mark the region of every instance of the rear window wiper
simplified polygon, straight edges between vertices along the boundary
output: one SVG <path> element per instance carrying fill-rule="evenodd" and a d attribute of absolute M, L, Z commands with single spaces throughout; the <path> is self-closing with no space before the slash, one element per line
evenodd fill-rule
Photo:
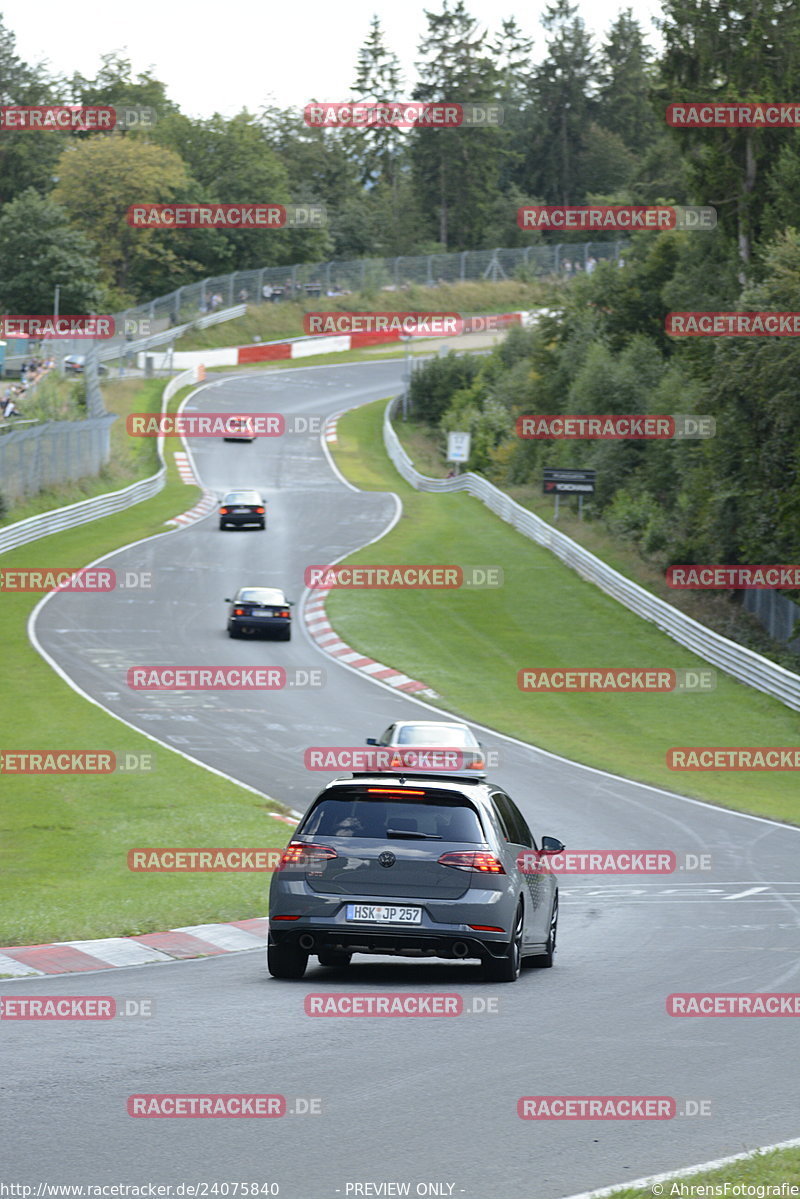
<path fill-rule="evenodd" d="M 408 839 L 433 839 L 440 840 L 443 838 L 440 835 L 408 830 L 402 830 L 388 829 L 385 836 L 390 837 Z"/>

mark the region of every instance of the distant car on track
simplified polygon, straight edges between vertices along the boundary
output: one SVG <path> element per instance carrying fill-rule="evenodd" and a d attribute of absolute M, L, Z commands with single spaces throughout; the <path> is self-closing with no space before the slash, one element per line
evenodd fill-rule
<path fill-rule="evenodd" d="M 64 368 L 66 373 L 76 374 L 80 374 L 84 373 L 86 359 L 86 355 L 66 355 L 63 360 Z M 108 368 L 102 363 L 98 363 L 98 372 L 101 376 L 107 374 Z"/>
<path fill-rule="evenodd" d="M 427 721 L 400 721 L 391 723 L 378 738 L 366 738 L 366 745 L 398 748 L 397 761 L 392 763 L 392 767 L 399 768 L 405 764 L 401 752 L 403 748 L 416 749 L 428 748 L 453 749 L 460 751 L 459 769 L 481 772 L 485 769 L 485 757 L 483 747 L 466 724 L 459 722 Z"/>
<path fill-rule="evenodd" d="M 262 529 L 266 529 L 266 502 L 258 491 L 250 489 L 242 489 L 229 492 L 222 499 L 218 510 L 220 531 L 231 525 L 238 527 L 255 524 Z"/>
<path fill-rule="evenodd" d="M 227 422 L 228 431 L 223 438 L 224 441 L 241 441 L 252 442 L 255 438 L 252 423 L 247 417 L 230 417 Z"/>
<path fill-rule="evenodd" d="M 283 591 L 277 588 L 255 587 L 243 587 L 238 590 L 232 599 L 225 599 L 230 605 L 227 623 L 227 629 L 230 637 L 235 638 L 241 634 L 250 635 L 265 632 L 275 632 L 280 634 L 280 639 L 289 641 L 291 637 L 291 609 L 293 602 L 286 599 Z"/>
<path fill-rule="evenodd" d="M 518 979 L 522 965 L 552 967 L 556 945 L 559 894 L 555 876 L 547 867 L 547 856 L 565 849 L 557 839 L 544 836 L 539 848 L 518 808 L 500 787 L 470 776 L 399 773 L 337 777 L 320 792 L 296 829 L 271 880 L 267 966 L 274 978 L 301 979 L 312 953 L 324 967 L 348 967 L 353 953 L 481 960 L 487 981 L 508 983 Z"/>

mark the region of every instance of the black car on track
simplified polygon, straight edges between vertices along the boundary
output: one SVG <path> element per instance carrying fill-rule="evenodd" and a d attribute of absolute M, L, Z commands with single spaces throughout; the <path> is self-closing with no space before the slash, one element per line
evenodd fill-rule
<path fill-rule="evenodd" d="M 266 502 L 258 491 L 250 489 L 240 489 L 235 491 L 228 492 L 222 499 L 218 510 L 219 518 L 219 526 L 222 531 L 229 525 L 237 527 L 254 524 L 263 530 L 266 526 Z"/>
<path fill-rule="evenodd" d="M 252 635 L 262 632 L 273 632 L 279 634 L 279 639 L 290 641 L 291 635 L 291 613 L 292 601 L 287 600 L 282 589 L 267 587 L 244 587 L 239 589 L 233 599 L 225 599 L 230 605 L 227 624 L 228 635 L 233 638 L 243 635 Z"/>

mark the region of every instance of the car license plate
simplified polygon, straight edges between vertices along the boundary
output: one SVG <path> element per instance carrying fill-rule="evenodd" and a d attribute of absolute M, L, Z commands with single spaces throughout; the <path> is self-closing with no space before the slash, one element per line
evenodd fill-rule
<path fill-rule="evenodd" d="M 412 907 L 396 905 L 376 905 L 348 904 L 346 917 L 348 921 L 353 921 L 379 923 L 402 923 L 417 924 L 421 923 L 422 911 L 421 907 Z"/>
<path fill-rule="evenodd" d="M 263 618 L 272 617 L 273 613 L 268 611 L 262 611 L 252 611 L 250 614 L 251 617 L 256 618 Z"/>
<path fill-rule="evenodd" d="M 236 507 L 232 510 L 236 513 L 247 513 L 251 512 L 251 509 L 247 507 Z"/>

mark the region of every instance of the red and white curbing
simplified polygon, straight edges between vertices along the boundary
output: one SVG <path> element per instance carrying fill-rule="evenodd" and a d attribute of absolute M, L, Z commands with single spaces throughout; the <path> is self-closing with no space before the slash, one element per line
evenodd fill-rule
<path fill-rule="evenodd" d="M 168 525 L 186 526 L 204 518 L 217 506 L 217 498 L 215 494 L 204 488 L 202 498 L 189 510 L 165 522 Z M 174 457 L 179 474 L 184 483 L 196 486 L 202 486 L 196 476 L 187 452 L 175 450 Z"/>
<path fill-rule="evenodd" d="M 330 445 L 334 445 L 338 444 L 337 430 L 338 418 L 342 414 L 338 413 L 328 419 L 325 426 L 324 434 L 326 443 Z"/>
<path fill-rule="evenodd" d="M 265 916 L 220 924 L 204 924 L 127 937 L 116 937 L 83 941 L 79 940 L 20 947 L 0 947 L 0 976 L 29 977 L 87 972 L 197 958 L 264 948 L 269 923 Z"/>
<path fill-rule="evenodd" d="M 187 453 L 183 451 L 174 451 L 174 457 L 178 472 L 183 482 L 190 485 L 194 485 L 197 481 Z"/>
<path fill-rule="evenodd" d="M 214 493 L 205 491 L 203 496 L 193 508 L 165 522 L 164 524 L 184 526 L 192 524 L 205 517 L 216 508 L 218 501 Z"/>
<path fill-rule="evenodd" d="M 309 634 L 319 648 L 342 663 L 361 671 L 370 677 L 401 691 L 429 698 L 439 698 L 438 694 L 424 683 L 363 655 L 341 640 L 330 624 L 325 611 L 325 599 L 330 589 L 317 589 L 310 592 L 302 612 Z"/>
<path fill-rule="evenodd" d="M 0 947 L 0 977 L 14 978 L 76 973 L 197 958 L 264 948 L 268 929 L 268 917 L 255 917 L 226 923 L 185 926 L 165 931 L 122 937 L 70 941 L 26 946 Z M 271 812 L 270 817 L 296 828 L 300 817 Z"/>

